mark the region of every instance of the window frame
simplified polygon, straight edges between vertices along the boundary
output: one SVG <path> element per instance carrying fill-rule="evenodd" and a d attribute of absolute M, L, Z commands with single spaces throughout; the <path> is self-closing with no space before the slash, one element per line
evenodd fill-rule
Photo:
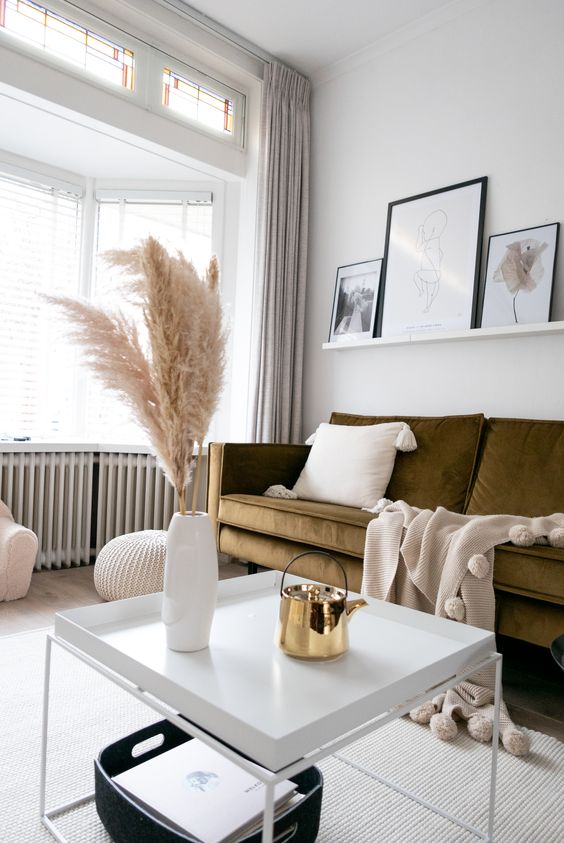
<path fill-rule="evenodd" d="M 245 109 L 246 99 L 245 95 L 213 77 L 170 55 L 156 49 L 152 49 L 148 57 L 147 90 L 147 99 L 149 108 L 159 114 L 182 125 L 188 126 L 192 129 L 216 138 L 225 143 L 243 148 L 245 133 Z M 233 105 L 233 131 L 230 136 L 221 131 L 208 126 L 204 123 L 184 115 L 162 103 L 162 86 L 163 74 L 165 67 L 190 81 L 210 89 L 214 93 L 232 101 Z"/>
<path fill-rule="evenodd" d="M 62 0 L 37 0 L 38 4 L 77 23 L 133 52 L 134 56 L 134 89 L 130 90 L 107 81 L 86 68 L 79 68 L 74 64 L 27 41 L 0 26 L 0 48 L 4 46 L 85 83 L 130 102 L 168 120 L 226 144 L 243 150 L 245 146 L 246 130 L 246 94 L 231 87 L 226 83 L 153 45 L 140 40 L 125 30 L 106 22 L 102 19 Z M 233 101 L 233 132 L 231 136 L 188 117 L 162 104 L 162 74 L 165 67 L 200 84 Z"/>
<path fill-rule="evenodd" d="M 81 296 L 94 301 L 97 248 L 96 244 L 98 201 L 117 201 L 126 200 L 142 202 L 154 200 L 211 200 L 212 217 L 211 254 L 217 256 L 221 267 L 223 263 L 224 243 L 225 185 L 220 181 L 195 181 L 185 182 L 161 180 L 160 187 L 156 187 L 156 180 L 106 179 L 90 179 L 82 200 L 83 204 L 82 211 L 83 227 L 82 236 L 83 248 L 81 266 Z M 82 431 L 81 436 L 85 436 L 88 409 L 86 379 L 79 378 L 75 387 L 77 399 L 77 427 Z M 230 413 L 229 386 L 226 390 L 227 401 L 222 400 L 215 417 L 215 426 L 229 424 Z M 224 305 L 228 313 L 235 290 L 220 277 L 220 289 L 231 298 Z M 92 220 L 91 230 L 87 231 L 87 220 Z M 209 439 L 213 431 L 208 434 Z"/>
<path fill-rule="evenodd" d="M 43 168 L 36 170 L 17 164 L 12 163 L 9 159 L 4 157 L 5 153 L 0 153 L 0 172 L 12 175 L 16 178 L 22 179 L 31 182 L 34 186 L 57 190 L 76 195 L 80 200 L 84 200 L 85 187 L 83 181 L 78 178 L 74 181 L 68 181 L 50 173 L 47 165 Z"/>
<path fill-rule="evenodd" d="M 143 98 L 142 90 L 143 86 L 142 74 L 139 73 L 139 62 L 145 63 L 146 45 L 121 29 L 111 26 L 100 18 L 89 14 L 75 6 L 71 6 L 59 0 L 37 0 L 38 4 L 99 35 L 133 52 L 134 60 L 134 88 L 130 90 L 120 85 L 107 81 L 87 68 L 80 68 L 74 63 L 44 49 L 40 46 L 27 41 L 4 27 L 0 27 L 0 46 L 5 46 L 44 64 L 105 91 L 109 91 L 129 101 L 141 103 Z"/>

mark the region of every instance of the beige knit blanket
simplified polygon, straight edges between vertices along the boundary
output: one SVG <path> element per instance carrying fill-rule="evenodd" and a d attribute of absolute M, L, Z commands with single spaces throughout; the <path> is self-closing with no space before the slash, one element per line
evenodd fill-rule
<path fill-rule="evenodd" d="M 367 529 L 361 592 L 367 595 L 470 624 L 494 632 L 495 614 L 495 599 L 493 587 L 493 559 L 495 546 L 513 539 L 516 544 L 548 543 L 551 539 L 560 546 L 564 539 L 564 514 L 559 513 L 545 517 L 530 518 L 508 515 L 472 516 L 457 514 L 440 507 L 436 511 L 416 509 L 401 500 L 387 506 L 381 514 L 370 522 Z M 453 717 L 467 719 L 469 731 L 480 741 L 490 739 L 494 680 L 494 667 L 476 674 L 452 690 L 412 713 L 413 719 L 429 723 L 440 738 L 451 739 L 457 733 Z M 516 754 L 525 754 L 529 747 L 524 736 L 517 732 L 502 704 L 501 736 L 505 746 Z"/>

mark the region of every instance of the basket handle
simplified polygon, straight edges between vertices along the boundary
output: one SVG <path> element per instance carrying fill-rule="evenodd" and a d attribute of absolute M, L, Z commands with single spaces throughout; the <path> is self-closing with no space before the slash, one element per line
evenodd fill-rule
<path fill-rule="evenodd" d="M 293 838 L 296 834 L 298 830 L 298 824 L 299 823 L 295 822 L 288 828 L 282 832 L 273 839 L 273 843 L 286 843 Z"/>
<path fill-rule="evenodd" d="M 305 556 L 310 555 L 325 556 L 334 561 L 340 568 L 343 574 L 345 582 L 345 598 L 348 598 L 348 584 L 346 572 L 342 564 L 332 555 L 324 551 L 318 550 L 320 551 L 307 551 L 299 554 L 292 558 L 283 571 L 280 589 L 280 595 L 282 598 L 283 587 L 285 575 L 292 564 L 299 559 Z"/>

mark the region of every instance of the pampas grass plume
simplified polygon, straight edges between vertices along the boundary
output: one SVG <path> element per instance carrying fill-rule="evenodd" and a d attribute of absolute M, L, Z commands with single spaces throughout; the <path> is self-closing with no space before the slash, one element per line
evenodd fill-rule
<path fill-rule="evenodd" d="M 70 334 L 83 348 L 87 365 L 106 387 L 113 390 L 126 402 L 136 420 L 147 434 L 168 478 L 178 493 L 181 513 L 185 513 L 185 488 L 188 483 L 195 442 L 200 446 L 192 503 L 193 513 L 198 491 L 201 448 L 219 401 L 225 372 L 227 332 L 224 326 L 219 289 L 219 268 L 217 259 L 212 257 L 203 280 L 182 254 L 171 255 L 155 238 L 149 237 L 133 249 L 108 252 L 105 257 L 110 264 L 121 269 L 126 276 L 123 294 L 141 309 L 147 330 L 149 347 L 147 353 L 143 350 L 135 323 L 121 313 L 113 313 L 90 303 L 63 296 L 45 296 L 47 300 L 61 309 L 72 325 Z"/>

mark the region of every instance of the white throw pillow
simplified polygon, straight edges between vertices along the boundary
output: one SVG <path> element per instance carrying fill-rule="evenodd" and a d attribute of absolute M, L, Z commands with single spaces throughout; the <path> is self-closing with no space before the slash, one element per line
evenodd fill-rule
<path fill-rule="evenodd" d="M 305 465 L 293 489 L 299 498 L 361 508 L 374 506 L 384 495 L 392 474 L 397 448 L 413 450 L 416 444 L 408 425 L 402 421 L 363 426 L 337 425 L 326 423 L 320 424 Z M 402 446 L 408 436 L 410 444 L 407 448 Z"/>

